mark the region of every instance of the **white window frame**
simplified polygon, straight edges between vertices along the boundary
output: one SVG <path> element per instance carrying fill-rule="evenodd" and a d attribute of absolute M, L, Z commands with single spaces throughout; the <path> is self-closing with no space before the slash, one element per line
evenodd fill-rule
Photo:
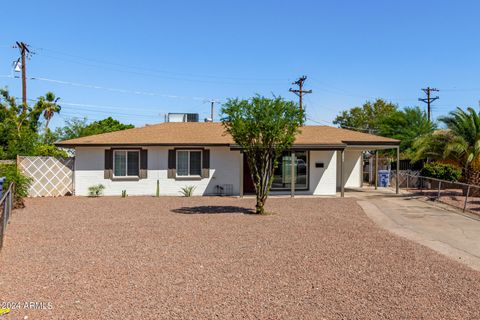
<path fill-rule="evenodd" d="M 201 177 L 201 172 L 200 175 L 191 175 L 190 172 L 190 153 L 193 152 L 200 152 L 200 173 L 203 167 L 203 150 L 195 149 L 177 149 L 176 152 L 176 177 L 179 178 L 184 178 L 193 177 L 197 178 Z M 187 168 L 188 174 L 186 175 L 178 175 L 178 166 L 179 160 L 178 153 L 180 152 L 188 152 L 187 165 L 188 170 Z"/>
<path fill-rule="evenodd" d="M 138 173 L 140 173 L 140 150 L 124 149 L 115 149 L 112 154 L 113 158 L 113 177 L 116 178 L 138 178 L 140 174 L 136 175 L 128 175 L 128 152 L 134 152 L 138 153 Z M 126 152 L 125 161 L 125 171 L 126 175 L 122 176 L 119 176 L 115 175 L 115 153 L 118 152 Z"/>

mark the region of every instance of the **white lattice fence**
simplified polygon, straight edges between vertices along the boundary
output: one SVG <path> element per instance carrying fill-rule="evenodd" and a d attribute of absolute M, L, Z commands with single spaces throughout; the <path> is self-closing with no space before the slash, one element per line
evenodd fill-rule
<path fill-rule="evenodd" d="M 74 177 L 74 158 L 62 158 L 35 156 L 23 156 L 18 159 L 19 163 L 19 167 L 24 173 L 26 175 L 33 179 L 29 192 L 29 197 L 58 196 L 62 196 L 74 193 L 73 181 Z"/>

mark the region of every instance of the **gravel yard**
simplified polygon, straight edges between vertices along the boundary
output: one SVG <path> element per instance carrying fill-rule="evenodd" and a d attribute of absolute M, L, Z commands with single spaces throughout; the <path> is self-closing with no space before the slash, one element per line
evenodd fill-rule
<path fill-rule="evenodd" d="M 336 199 L 318 198 L 274 198 L 268 200 L 268 210 L 277 214 L 266 216 L 245 215 L 254 204 L 254 199 L 154 197 L 100 198 L 65 197 L 28 199 L 25 209 L 15 211 L 7 232 L 6 244 L 0 254 L 0 302 L 22 302 L 5 318 L 52 319 L 361 319 L 480 319 L 480 274 L 427 248 L 395 236 L 375 226 L 364 214 L 353 198 Z M 38 302 L 32 308 L 41 310 L 24 309 L 23 302 Z"/>

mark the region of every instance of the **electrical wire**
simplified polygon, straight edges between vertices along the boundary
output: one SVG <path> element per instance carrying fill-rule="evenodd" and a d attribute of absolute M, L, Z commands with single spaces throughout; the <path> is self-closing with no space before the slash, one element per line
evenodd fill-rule
<path fill-rule="evenodd" d="M 378 131 L 375 129 L 360 128 L 348 126 L 341 126 L 341 128 L 346 129 L 350 129 L 356 131 L 364 131 L 369 133 Z M 332 122 L 324 120 L 320 120 L 318 121 L 307 116 L 306 119 L 312 122 L 319 124 L 324 125 L 324 123 L 331 125 L 335 125 Z"/>
<path fill-rule="evenodd" d="M 146 118 L 151 119 L 155 117 L 159 117 L 159 114 L 142 114 L 134 113 L 118 112 L 114 110 L 127 110 L 138 109 L 138 107 L 134 108 L 130 108 L 109 106 L 88 104 L 65 102 L 60 101 L 58 104 L 62 107 L 61 113 L 67 112 L 71 114 L 78 110 L 82 110 L 88 112 L 98 113 L 103 114 L 117 116 Z M 28 101 L 34 102 L 38 102 L 38 99 L 28 99 Z M 115 111 L 103 111 L 98 109 L 112 109 Z M 75 110 L 66 109 L 66 107 L 75 107 Z M 21 101 L 21 98 L 15 97 L 16 100 Z M 84 114 L 79 113 L 79 115 L 84 116 Z M 97 110 L 88 109 L 90 108 L 94 108 Z M 143 107 L 142 109 L 148 109 Z"/>
<path fill-rule="evenodd" d="M 178 99 L 191 99 L 199 101 L 211 100 L 212 98 L 193 96 L 184 96 L 169 94 L 136 90 L 131 90 L 100 86 L 99 85 L 91 84 L 80 83 L 62 80 L 46 78 L 42 77 L 29 77 L 28 80 L 34 80 L 54 83 L 92 89 L 103 90 L 121 93 L 138 95 L 155 96 L 167 98 Z M 15 78 L 12 76 L 4 76 L 10 78 Z M 220 98 L 215 100 L 221 100 Z"/>
<path fill-rule="evenodd" d="M 137 90 L 131 90 L 101 86 L 93 84 L 88 84 L 68 81 L 41 77 L 27 77 L 28 80 L 32 80 L 41 81 L 73 86 L 78 87 L 101 90 L 129 94 L 151 96 L 156 96 L 165 98 L 180 99 L 190 99 L 203 102 L 208 101 L 215 100 L 216 102 L 220 102 L 223 100 L 218 98 L 213 98 L 194 96 L 185 96 L 152 92 Z M 18 78 L 11 75 L 0 75 L 0 77 L 11 78 Z"/>
<path fill-rule="evenodd" d="M 307 116 L 306 119 L 317 124 L 325 125 L 326 124 L 332 125 L 334 123 L 324 120 L 318 120 L 318 121 L 311 118 Z"/>
<path fill-rule="evenodd" d="M 84 62 L 46 54 L 41 54 L 36 57 L 42 57 L 86 66 L 96 68 L 104 68 L 115 71 L 120 72 L 144 76 L 159 78 L 163 79 L 199 83 L 221 84 L 242 85 L 254 84 L 257 85 L 268 85 L 284 83 L 288 82 L 287 78 L 281 81 L 263 80 L 250 80 L 247 78 L 233 78 L 210 76 L 205 76 L 202 78 L 197 78 L 200 76 L 192 76 L 170 75 L 175 73 L 165 75 L 163 71 L 159 71 L 154 69 L 150 69 L 135 67 L 116 67 L 116 64 L 109 65 L 86 63 Z M 212 79 L 203 79 L 209 77 Z M 143 72 L 138 70 L 145 70 Z M 236 79 L 238 80 L 231 80 Z"/>
<path fill-rule="evenodd" d="M 330 93 L 344 96 L 355 97 L 364 99 L 369 100 L 375 100 L 379 98 L 380 97 L 369 96 L 358 94 L 342 88 L 335 86 L 333 86 L 323 81 L 313 78 L 313 81 L 310 77 L 309 79 L 315 86 L 315 84 L 320 87 L 322 88 L 318 90 L 320 90 L 330 92 Z M 417 101 L 417 99 L 409 98 L 395 97 L 397 98 L 390 98 L 387 100 L 394 101 Z"/>

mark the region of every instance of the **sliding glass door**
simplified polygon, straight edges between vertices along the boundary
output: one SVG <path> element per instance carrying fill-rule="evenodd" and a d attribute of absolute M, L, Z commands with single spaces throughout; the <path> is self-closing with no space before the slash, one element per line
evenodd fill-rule
<path fill-rule="evenodd" d="M 274 177 L 272 185 L 272 190 L 291 190 L 292 159 L 291 152 L 289 151 L 283 154 L 278 160 L 278 165 L 274 172 Z M 295 160 L 293 172 L 295 181 L 295 190 L 304 190 L 308 189 L 308 152 L 304 151 L 295 151 Z"/>

